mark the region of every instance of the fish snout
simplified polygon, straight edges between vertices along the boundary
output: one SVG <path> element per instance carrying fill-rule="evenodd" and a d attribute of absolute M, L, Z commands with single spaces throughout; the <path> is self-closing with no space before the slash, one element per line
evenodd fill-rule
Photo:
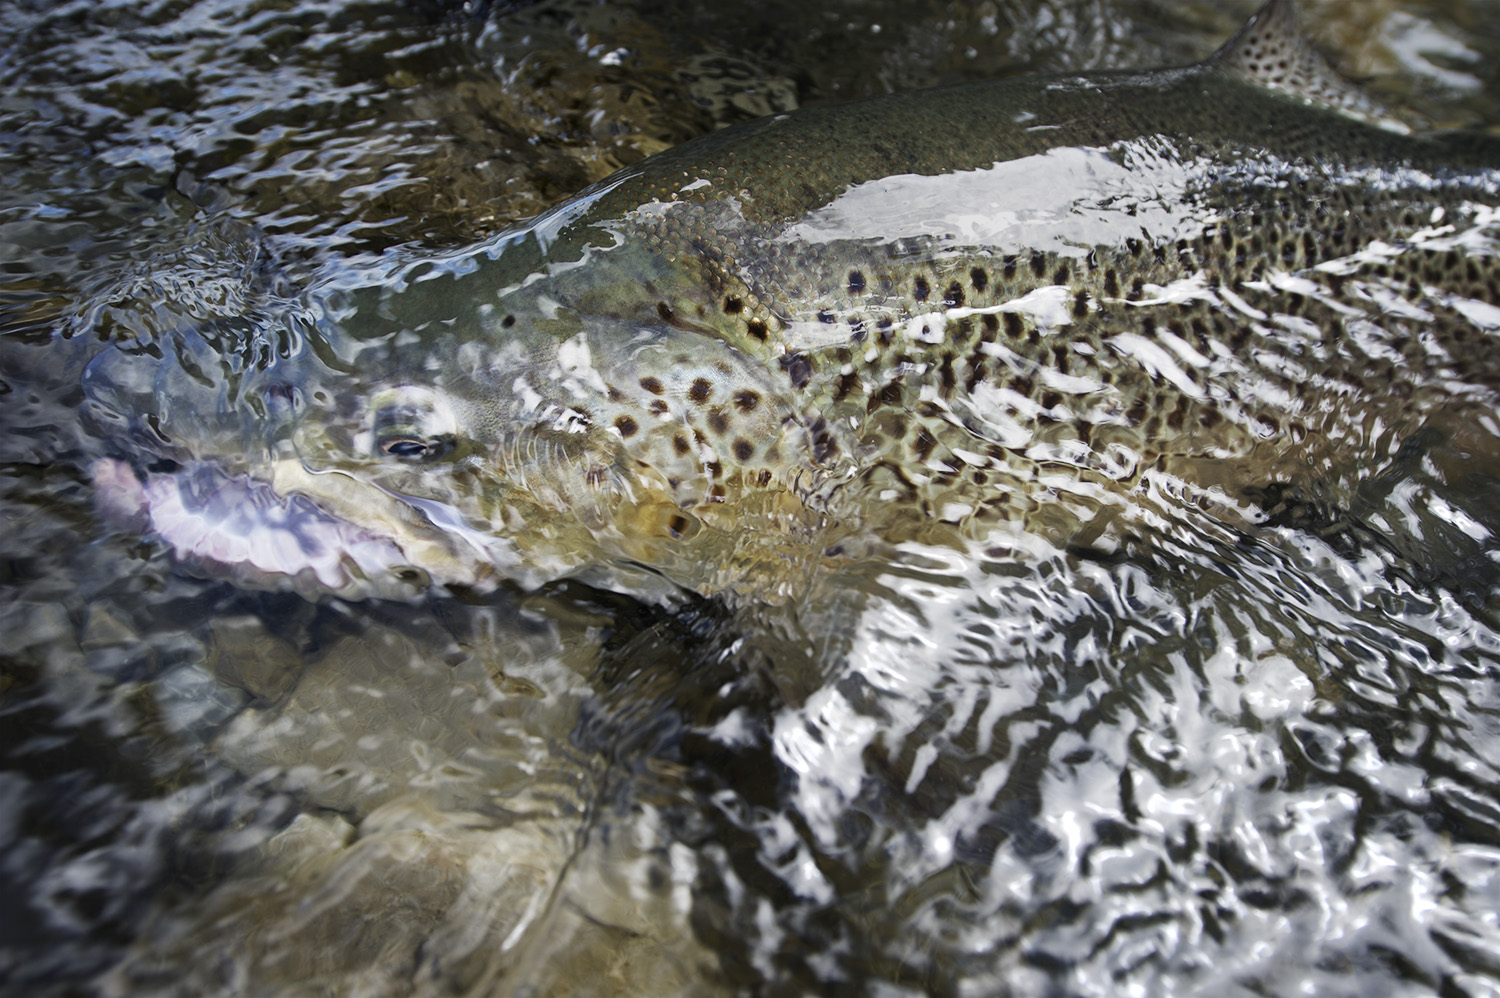
<path fill-rule="evenodd" d="M 260 368 L 221 348 L 197 330 L 184 330 L 150 343 L 113 345 L 94 358 L 84 370 L 82 381 L 86 412 L 101 436 L 131 450 L 185 462 L 194 459 L 233 457 L 247 460 L 268 452 L 274 441 L 285 437 L 305 406 L 304 392 L 283 367 Z"/>

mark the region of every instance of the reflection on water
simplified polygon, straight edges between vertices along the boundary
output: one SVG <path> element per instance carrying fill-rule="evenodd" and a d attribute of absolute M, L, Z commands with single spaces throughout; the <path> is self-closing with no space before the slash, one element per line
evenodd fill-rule
<path fill-rule="evenodd" d="M 987 169 L 938 176 L 898 175 L 859 185 L 787 229 L 786 236 L 814 243 L 846 239 L 885 245 L 922 237 L 951 240 L 955 246 L 992 246 L 1001 254 L 1041 248 L 1081 259 L 1094 247 L 1115 237 L 1109 209 L 1117 203 L 1134 203 L 1143 234 L 1151 238 L 1172 238 L 1189 229 L 1185 216 L 1201 210 L 1183 202 L 1192 183 L 1201 180 L 1183 167 L 1175 150 L 1164 151 L 1176 161 L 1153 171 L 1145 162 L 1159 153 L 1142 145 L 1127 149 L 1063 148 L 1002 163 Z M 1082 203 L 1075 191 L 1099 191 L 1098 204 Z M 1193 227 L 1198 230 L 1214 219 L 1198 216 Z M 1004 202 L 996 198 L 997 191 L 1006 193 Z M 963 206 L 956 215 L 949 206 Z"/>
<path fill-rule="evenodd" d="M 1107 553 L 1060 549 L 1039 535 L 1000 528 L 972 547 L 924 536 L 844 566 L 793 605 L 730 610 L 712 600 L 647 601 L 563 581 L 534 592 L 358 604 L 243 591 L 181 573 L 162 549 L 98 522 L 88 468 L 106 452 L 81 414 L 80 374 L 101 337 L 148 350 L 182 327 L 217 329 L 222 350 L 275 350 L 306 275 L 408 240 L 446 248 L 498 230 L 626 164 L 716 126 L 803 103 L 1022 70 L 1185 62 L 1229 35 L 1247 10 L 1102 0 L 698 9 L 693 4 L 256 5 L 204 3 L 0 7 L 7 45 L 0 63 L 0 471 L 4 477 L 0 636 L 0 985 L 8 993 L 406 993 L 1493 994 L 1500 990 L 1500 792 L 1495 581 L 1500 485 L 1492 391 L 1482 383 L 1441 386 L 1474 404 L 1395 454 L 1344 510 L 1308 497 L 1266 495 L 1257 529 L 1238 529 L 1167 475 L 1142 487 L 1152 540 Z M 1337 3 L 1310 12 L 1353 70 L 1416 121 L 1496 122 L 1497 7 L 1455 1 L 1348 18 Z M 1446 301 L 1488 338 L 1500 301 Z M 1373 323 L 1354 346 L 1371 359 L 1386 346 Z M 1389 449 L 1379 419 L 1348 430 Z M 1486 253 L 1493 221 L 1476 223 L 1470 252 Z M 1280 362 L 1298 356 L 1289 315 Z"/>

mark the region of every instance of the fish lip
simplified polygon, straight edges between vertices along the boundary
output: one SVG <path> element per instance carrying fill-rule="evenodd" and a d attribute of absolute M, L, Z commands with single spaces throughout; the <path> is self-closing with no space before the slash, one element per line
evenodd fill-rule
<path fill-rule="evenodd" d="M 302 490 L 279 490 L 275 481 L 201 460 L 164 468 L 157 461 L 145 467 L 117 457 L 97 458 L 89 470 L 95 487 L 95 504 L 102 520 L 116 531 L 149 534 L 170 549 L 175 559 L 194 574 L 226 579 L 251 589 L 293 590 L 312 600 L 326 595 L 347 599 L 386 598 L 410 600 L 436 584 L 454 584 L 473 589 L 491 588 L 496 580 L 495 567 L 456 544 L 442 546 L 449 559 L 431 558 L 433 544 L 443 538 L 444 527 L 407 502 L 432 536 L 425 538 L 427 565 L 410 539 L 387 535 L 334 512 Z M 380 489 L 395 502 L 403 500 Z"/>

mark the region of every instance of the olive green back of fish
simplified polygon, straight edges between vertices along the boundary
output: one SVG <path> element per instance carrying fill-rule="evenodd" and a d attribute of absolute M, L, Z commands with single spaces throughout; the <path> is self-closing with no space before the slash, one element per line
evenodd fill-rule
<path fill-rule="evenodd" d="M 630 523 L 633 542 L 655 533 L 671 548 L 632 553 L 647 563 L 712 561 L 711 536 L 733 534 L 751 506 L 784 521 L 786 495 L 808 510 L 807 529 L 871 527 L 887 540 L 956 528 L 971 537 L 1013 520 L 1058 539 L 1096 543 L 1118 514 L 1149 506 L 1141 479 L 1155 471 L 1238 504 L 1251 489 L 1285 480 L 1348 495 L 1407 440 L 1439 418 L 1455 428 L 1493 411 L 1494 381 L 1481 305 L 1500 301 L 1493 236 L 1500 143 L 1483 136 L 1405 137 L 1297 95 L 1304 92 L 1351 104 L 1285 33 L 1286 4 L 1271 4 L 1269 37 L 1250 29 L 1207 64 L 1185 69 L 1004 81 L 905 94 L 762 120 L 691 142 L 611 178 L 538 223 L 534 252 L 500 254 L 476 275 L 507 288 L 471 337 L 530 345 L 543 358 L 561 341 L 588 345 L 598 387 L 554 397 L 588 431 L 568 437 L 547 478 L 578 481 L 558 494 L 632 496 L 599 521 L 645 505 L 671 512 Z M 948 219 L 1026 208 L 1001 185 L 982 188 L 989 202 L 938 205 L 936 225 L 903 238 L 823 225 L 855 191 L 871 190 L 881 206 L 901 197 L 880 188 L 902 178 L 980 178 L 1000 164 L 1064 162 L 1083 149 L 1081 197 L 1095 226 L 1081 242 L 1020 230 L 972 238 Z M 1129 184 L 1119 199 L 1089 171 L 1115 172 Z M 450 306 L 406 293 L 408 307 L 441 316 Z M 513 390 L 511 365 L 488 380 L 491 397 Z M 541 364 L 524 391 L 544 396 L 554 389 Z M 496 433 L 516 434 L 516 411 L 503 410 Z M 550 261 L 547 275 L 529 277 L 537 251 Z M 652 338 L 648 353 L 630 346 L 632 335 Z"/>
<path fill-rule="evenodd" d="M 1054 470 L 1129 486 L 1145 468 L 1164 467 L 1240 494 L 1248 474 L 1225 455 L 1250 456 L 1262 482 L 1309 470 L 1335 475 L 1338 455 L 1318 452 L 1321 442 L 1349 438 L 1349 421 L 1383 420 L 1390 433 L 1414 432 L 1427 413 L 1403 395 L 1431 382 L 1435 363 L 1458 364 L 1465 380 L 1490 378 L 1486 357 L 1464 357 L 1473 324 L 1462 311 L 1433 300 L 1432 287 L 1460 302 L 1500 300 L 1493 257 L 1445 248 L 1413 249 L 1392 260 L 1356 262 L 1371 245 L 1409 245 L 1439 211 L 1461 222 L 1468 202 L 1493 203 L 1500 146 L 1481 136 L 1410 138 L 1288 96 L 1210 65 L 1155 73 L 979 84 L 814 110 L 701 140 L 664 155 L 604 192 L 567 235 L 585 239 L 594 226 L 646 247 L 651 264 L 629 295 L 596 309 L 702 332 L 762 358 L 806 416 L 811 460 L 835 480 L 867 474 L 874 494 L 913 500 L 921 518 L 1007 516 L 1037 507 L 1035 480 Z M 788 234 L 797 224 L 871 177 L 959 174 L 1071 147 L 1105 149 L 1118 163 L 1155 154 L 1182 166 L 1184 217 L 1196 204 L 1211 221 L 1184 224 L 1169 238 L 1141 232 L 1122 208 L 1113 239 L 1091 247 L 965 245 L 961 239 L 808 241 Z M 1367 311 L 1369 281 L 1431 316 L 1423 330 L 1392 317 L 1381 334 L 1392 339 L 1375 358 L 1338 347 L 1351 308 Z M 1255 315 L 1293 316 L 1319 335 L 1317 379 L 1287 369 L 1285 333 Z M 693 428 L 729 453 L 758 454 L 729 416 Z M 1205 291 L 1187 301 L 1149 305 L 1150 290 L 1198 274 Z M 1315 292 L 1289 293 L 1263 285 L 1268 274 L 1319 274 Z M 1123 345 L 1160 353 L 1177 371 L 1146 359 L 1120 360 Z M 1014 304 L 1047 289 L 1057 296 L 1042 313 Z M 1423 331 L 1447 344 L 1444 361 L 1432 356 Z M 1364 407 L 1329 407 L 1310 398 L 1359 400 Z M 711 400 L 733 394 L 728 385 L 710 387 Z"/>

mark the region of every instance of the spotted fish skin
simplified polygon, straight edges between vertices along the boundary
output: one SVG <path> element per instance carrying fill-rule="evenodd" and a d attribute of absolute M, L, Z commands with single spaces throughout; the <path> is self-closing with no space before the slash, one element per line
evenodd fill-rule
<path fill-rule="evenodd" d="M 898 95 L 760 120 L 682 145 L 604 181 L 525 228 L 472 251 L 409 263 L 396 279 L 327 300 L 328 315 L 367 345 L 357 387 L 427 392 L 397 435 L 381 393 L 335 385 L 322 394 L 341 401 L 302 419 L 299 459 L 447 509 L 508 547 L 507 573 L 528 582 L 604 562 L 637 561 L 694 590 L 764 593 L 867 539 L 979 537 L 1007 522 L 1066 543 L 1101 544 L 1143 501 L 1143 477 L 1157 474 L 1233 504 L 1271 483 L 1348 496 L 1425 429 L 1453 435 L 1494 416 L 1497 369 L 1490 360 L 1500 292 L 1495 243 L 1500 141 L 1481 135 L 1400 136 L 1345 112 L 1361 109 L 1292 35 L 1290 4 L 1276 0 L 1211 61 L 1183 69 L 1008 80 Z"/>

